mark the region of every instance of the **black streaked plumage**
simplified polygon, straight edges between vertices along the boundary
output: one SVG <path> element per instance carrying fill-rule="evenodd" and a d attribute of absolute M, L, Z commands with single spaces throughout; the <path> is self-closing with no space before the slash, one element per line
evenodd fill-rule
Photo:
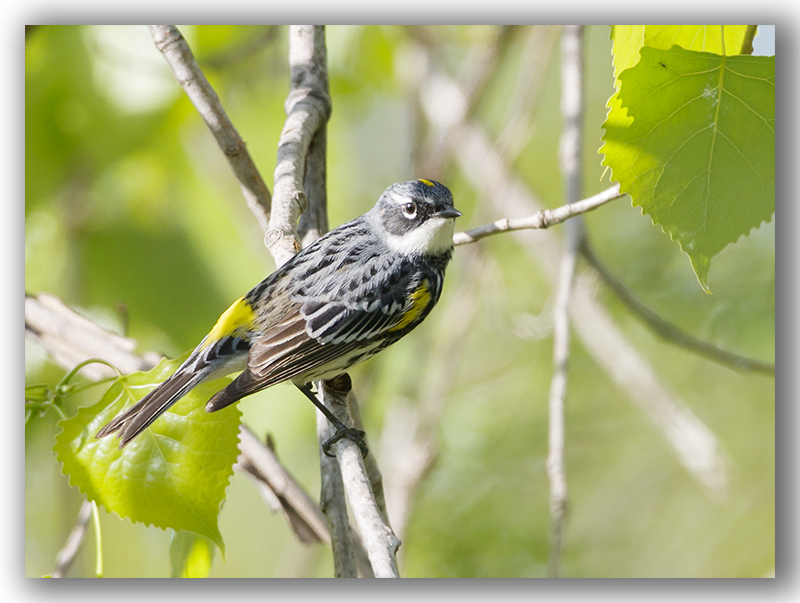
<path fill-rule="evenodd" d="M 187 360 L 172 376 L 98 432 L 97 438 L 120 431 L 120 446 L 124 446 L 190 389 L 200 383 L 233 372 L 242 371 L 234 381 L 214 395 L 205 407 L 210 412 L 219 410 L 248 395 L 290 379 L 308 395 L 308 382 L 335 377 L 356 364 L 369 358 L 406 335 L 424 320 L 440 297 L 446 267 L 453 253 L 452 239 L 454 219 L 461 213 L 454 209 L 450 191 L 438 182 L 419 180 L 389 186 L 371 211 L 333 230 L 305 248 L 231 306 Z"/>

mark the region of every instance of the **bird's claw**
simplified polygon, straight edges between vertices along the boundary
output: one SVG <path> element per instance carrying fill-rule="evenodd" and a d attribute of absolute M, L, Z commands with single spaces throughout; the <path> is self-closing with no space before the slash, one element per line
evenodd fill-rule
<path fill-rule="evenodd" d="M 365 432 L 353 428 L 339 429 L 333 436 L 323 443 L 322 448 L 324 453 L 330 457 L 335 457 L 335 454 L 331 453 L 331 448 L 333 444 L 344 438 L 348 439 L 358 445 L 364 458 L 368 455 L 369 450 L 364 440 Z"/>

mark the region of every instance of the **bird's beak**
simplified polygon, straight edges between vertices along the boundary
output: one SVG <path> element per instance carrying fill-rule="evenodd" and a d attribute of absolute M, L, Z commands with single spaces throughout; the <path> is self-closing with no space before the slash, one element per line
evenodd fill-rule
<path fill-rule="evenodd" d="M 446 208 L 433 214 L 434 217 L 451 218 L 456 218 L 462 216 L 462 213 L 458 210 L 454 208 Z"/>

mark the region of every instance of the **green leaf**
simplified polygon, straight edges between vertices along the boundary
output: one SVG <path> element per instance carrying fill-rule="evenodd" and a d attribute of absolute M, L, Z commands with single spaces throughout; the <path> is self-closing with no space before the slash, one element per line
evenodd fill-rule
<path fill-rule="evenodd" d="M 615 86 L 618 90 L 618 79 L 621 72 L 626 69 L 633 66 L 638 62 L 640 49 L 644 46 L 645 40 L 645 32 L 646 26 L 642 25 L 614 25 L 611 29 L 611 38 L 613 42 L 613 59 Z"/>
<path fill-rule="evenodd" d="M 206 413 L 204 406 L 211 396 L 228 383 L 230 379 L 219 379 L 195 387 L 124 448 L 120 450 L 117 437 L 95 438 L 97 431 L 119 413 L 139 400 L 178 368 L 184 358 L 163 361 L 151 371 L 135 373 L 117 378 L 96 405 L 79 410 L 75 417 L 60 422 L 63 431 L 57 436 L 54 449 L 72 485 L 76 486 L 90 499 L 123 517 L 157 527 L 191 531 L 204 536 L 216 543 L 224 554 L 224 546 L 217 520 L 238 452 L 238 432 L 241 414 L 235 405 L 214 413 Z"/>
<path fill-rule="evenodd" d="M 667 50 L 676 45 L 688 50 L 702 51 L 728 55 L 750 54 L 742 51 L 749 49 L 755 30 L 743 25 L 613 25 L 611 31 L 611 38 L 613 42 L 613 60 L 615 84 L 618 90 L 618 79 L 621 72 L 633 66 L 638 62 L 640 49 L 645 46 Z M 724 53 L 722 43 L 723 31 L 725 40 Z"/>
<path fill-rule="evenodd" d="M 171 578 L 204 578 L 208 577 L 213 559 L 214 553 L 213 543 L 208 539 L 191 532 L 180 530 L 172 534 L 170 541 Z"/>
<path fill-rule="evenodd" d="M 742 51 L 749 49 L 745 44 L 749 37 L 755 34 L 755 30 L 749 33 L 747 25 L 651 25 L 645 26 L 645 45 L 656 48 L 668 49 L 676 45 L 688 50 L 702 51 L 728 55 L 750 54 Z M 724 47 L 722 42 L 724 34 Z"/>
<path fill-rule="evenodd" d="M 774 212 L 775 88 L 774 57 L 726 56 L 685 50 L 676 46 L 666 50 L 644 46 L 640 52 L 640 62 L 620 74 L 620 88 L 609 103 L 611 108 L 604 126 L 603 164 L 612 169 L 613 177 L 638 206 L 677 241 L 689 257 L 700 284 L 707 291 L 710 260 L 726 246 L 770 218 Z"/>

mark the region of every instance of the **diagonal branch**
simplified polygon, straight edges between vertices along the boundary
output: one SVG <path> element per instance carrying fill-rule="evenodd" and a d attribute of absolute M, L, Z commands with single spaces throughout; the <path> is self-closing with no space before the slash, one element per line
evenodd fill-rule
<path fill-rule="evenodd" d="M 599 258 L 588 240 L 584 239 L 580 247 L 581 255 L 610 289 L 644 325 L 666 341 L 735 370 L 754 372 L 775 376 L 775 364 L 754 359 L 725 350 L 685 332 L 659 315 L 640 301 L 621 281 L 612 274 Z M 595 209 L 625 195 L 619 193 L 619 185 L 617 184 L 601 192 L 588 198 L 553 209 L 544 209 L 526 217 L 518 218 L 503 218 L 470 230 L 454 233 L 454 244 L 458 246 L 476 242 L 490 236 L 527 229 L 545 229 Z"/>
<path fill-rule="evenodd" d="M 149 28 L 157 49 L 161 52 L 173 71 L 177 80 L 198 111 L 213 135 L 237 178 L 248 206 L 255 216 L 264 232 L 267 232 L 270 216 L 271 197 L 269 191 L 245 146 L 246 145 L 225 112 L 216 93 L 197 64 L 191 50 L 179 30 L 175 26 L 151 25 Z"/>
<path fill-rule="evenodd" d="M 592 246 L 585 242 L 581 249 L 582 256 L 602 280 L 632 313 L 646 326 L 667 342 L 680 346 L 698 355 L 709 359 L 735 370 L 756 372 L 775 377 L 775 365 L 736 354 L 719 348 L 708 342 L 699 339 L 683 331 L 657 314 L 637 299 L 631 291 L 609 271 L 596 254 Z"/>
<path fill-rule="evenodd" d="M 343 438 L 333 444 L 347 494 L 347 499 L 362 537 L 375 577 L 399 577 L 395 555 L 401 543 L 392 530 L 377 502 L 360 449 L 353 441 Z M 352 426 L 353 422 L 350 412 L 348 399 L 351 395 L 351 380 L 346 374 L 324 383 L 326 405 L 345 425 Z"/>

